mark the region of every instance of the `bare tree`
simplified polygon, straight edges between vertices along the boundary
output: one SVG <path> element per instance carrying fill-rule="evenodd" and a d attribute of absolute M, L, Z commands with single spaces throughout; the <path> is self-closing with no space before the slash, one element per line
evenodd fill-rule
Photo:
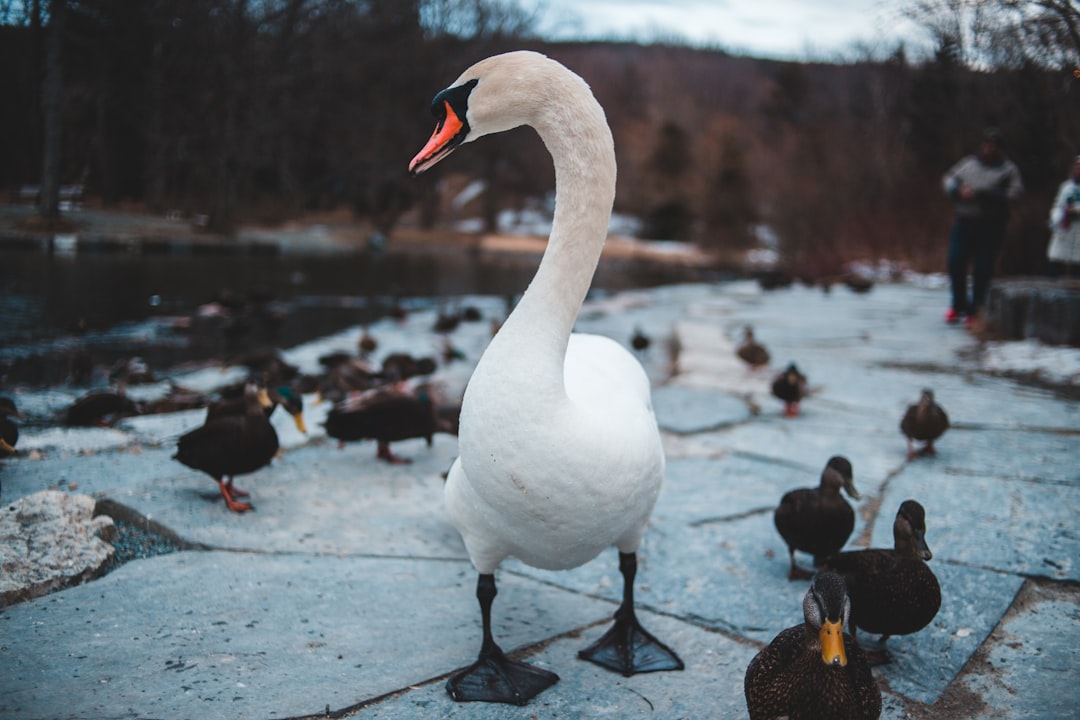
<path fill-rule="evenodd" d="M 42 98 L 43 123 L 44 127 L 43 137 L 42 170 L 39 205 L 41 217 L 47 221 L 54 221 L 60 217 L 59 201 L 62 143 L 62 109 L 64 88 L 62 72 L 63 42 L 67 12 L 67 0 L 49 0 L 49 16 L 46 35 Z"/>
<path fill-rule="evenodd" d="M 956 47 L 963 62 L 970 67 L 985 68 L 1018 67 L 1028 63 L 1047 68 L 1080 67 L 1080 4 L 1075 0 L 911 0 L 903 13 L 927 31 L 938 47 L 949 45 Z"/>

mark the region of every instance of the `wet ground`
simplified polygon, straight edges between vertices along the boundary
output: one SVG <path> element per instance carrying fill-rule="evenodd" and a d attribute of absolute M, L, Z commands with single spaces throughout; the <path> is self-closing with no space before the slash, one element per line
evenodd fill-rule
<path fill-rule="evenodd" d="M 370 443 L 338 448 L 320 433 L 318 407 L 311 408 L 310 436 L 299 435 L 287 417 L 275 415 L 285 454 L 245 481 L 257 511 L 240 517 L 224 510 L 211 481 L 170 459 L 178 435 L 203 421 L 200 411 L 131 419 L 112 429 L 33 430 L 20 439 L 20 455 L 2 465 L 4 499 L 57 487 L 120 503 L 204 550 L 184 550 L 133 560 L 95 581 L 0 611 L 0 716 L 13 719 L 130 718 L 446 717 L 483 719 L 585 717 L 664 718 L 746 717 L 741 684 L 748 660 L 781 629 L 800 622 L 805 583 L 788 582 L 786 550 L 772 525 L 771 510 L 786 489 L 814 484 L 829 455 L 850 457 L 862 499 L 850 547 L 891 546 L 891 521 L 902 499 L 915 498 L 927 509 L 927 537 L 945 600 L 927 629 L 888 641 L 895 661 L 874 671 L 885 698 L 884 718 L 1073 718 L 1079 625 L 1079 405 L 1054 392 L 1000 375 L 1021 359 L 1070 384 L 1077 352 L 1031 354 L 978 344 L 970 334 L 940 322 L 946 292 L 940 286 L 878 285 L 867 295 L 795 287 L 765 294 L 755 283 L 738 282 L 615 293 L 587 302 L 577 327 L 628 343 L 636 327 L 653 340 L 640 357 L 651 378 L 668 460 L 667 481 L 646 534 L 638 577 L 638 599 L 644 624 L 681 654 L 687 670 L 623 678 L 576 659 L 576 652 L 603 633 L 621 591 L 614 550 L 573 571 L 553 574 L 508 561 L 500 572 L 494 631 L 506 649 L 560 674 L 562 680 L 523 708 L 454 704 L 442 688 L 449 673 L 472 662 L 480 640 L 474 576 L 456 532 L 442 514 L 442 474 L 457 453 L 452 435 L 395 445 L 413 464 L 393 467 L 377 461 Z M 934 456 L 908 461 L 898 418 L 923 387 L 932 387 L 954 422 Z M 414 312 L 403 325 L 383 320 L 372 325 L 381 352 L 431 353 L 439 347 L 434 308 Z M 785 418 L 767 389 L 771 374 L 791 359 L 798 362 L 815 390 L 796 419 Z M 462 324 L 451 338 L 467 359 L 440 368 L 435 377 L 452 393 L 460 391 L 490 334 L 487 322 Z M 354 350 L 361 328 L 354 327 L 287 351 L 286 358 L 305 368 L 330 349 Z M 751 372 L 734 359 L 733 346 L 748 322 L 773 354 L 771 370 Z M 19 405 L 43 414 L 69 400 L 63 390 L 21 393 Z M 216 369 L 176 374 L 184 384 L 204 388 L 229 380 Z M 469 297 L 488 319 L 505 307 L 499 297 Z"/>
<path fill-rule="evenodd" d="M 260 347 L 291 347 L 357 324 L 372 323 L 404 306 L 412 310 L 437 308 L 453 310 L 463 294 L 515 296 L 528 284 L 542 248 L 461 247 L 461 238 L 408 235 L 371 245 L 357 224 L 340 219 L 333 223 L 241 229 L 235 238 L 212 237 L 183 221 L 81 208 L 64 216 L 74 226 L 69 234 L 50 234 L 23 230 L 34 217 L 33 207 L 0 206 L 0 386 L 96 385 L 104 382 L 108 367 L 134 354 L 142 357 L 154 368 L 168 369 L 181 364 L 218 360 Z M 695 264 L 642 260 L 630 254 L 608 260 L 596 276 L 595 292 L 614 291 L 720 277 L 724 274 Z"/>

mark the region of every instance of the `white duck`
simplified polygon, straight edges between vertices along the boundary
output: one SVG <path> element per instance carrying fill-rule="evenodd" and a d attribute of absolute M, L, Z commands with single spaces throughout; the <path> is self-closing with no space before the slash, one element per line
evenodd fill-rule
<path fill-rule="evenodd" d="M 450 470 L 444 491 L 447 509 L 479 574 L 477 593 L 483 620 L 483 643 L 477 662 L 448 681 L 447 690 L 455 700 L 524 703 L 557 681 L 558 675 L 505 657 L 491 635 L 490 611 L 496 592 L 494 571 L 510 555 L 540 569 L 567 569 L 583 565 L 612 544 L 618 548 L 625 591 L 612 628 L 579 656 L 623 674 L 683 668 L 679 656 L 642 629 L 634 614 L 633 587 L 637 552 L 664 475 L 664 453 L 651 403 L 649 381 L 639 362 L 617 342 L 600 336 L 570 334 L 600 257 L 614 200 L 616 168 L 612 137 L 604 113 L 585 82 L 560 64 L 534 52 L 514 52 L 485 59 L 464 72 L 454 84 L 434 97 L 432 109 L 438 123 L 430 140 L 410 164 L 411 173 L 425 172 L 464 142 L 527 124 L 536 130 L 553 157 L 558 197 L 548 246 L 533 281 L 480 360 L 466 390 L 461 411 L 458 458 Z"/>

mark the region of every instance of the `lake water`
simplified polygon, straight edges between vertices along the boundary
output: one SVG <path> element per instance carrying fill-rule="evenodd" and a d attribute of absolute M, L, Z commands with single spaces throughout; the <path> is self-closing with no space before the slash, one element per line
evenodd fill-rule
<path fill-rule="evenodd" d="M 263 346 L 289 347 L 354 325 L 373 322 L 401 305 L 414 308 L 452 306 L 465 295 L 517 296 L 528 285 L 539 259 L 532 255 L 451 251 L 335 254 L 329 255 L 200 253 L 188 254 L 146 254 L 110 252 L 57 253 L 0 249 L 0 376 L 3 386 L 41 386 L 71 383 L 74 368 L 92 361 L 100 381 L 103 368 L 122 358 L 139 355 L 157 370 L 183 363 L 205 361 Z M 594 280 L 593 293 L 655 286 L 670 283 L 718 279 L 717 272 L 662 264 L 604 259 Z M 259 299 L 258 307 L 239 320 L 213 313 L 221 305 L 207 305 L 219 298 Z"/>

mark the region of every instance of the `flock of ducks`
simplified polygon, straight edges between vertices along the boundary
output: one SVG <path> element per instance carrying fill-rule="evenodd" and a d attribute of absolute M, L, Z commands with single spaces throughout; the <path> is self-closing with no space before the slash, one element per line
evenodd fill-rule
<path fill-rule="evenodd" d="M 347 442 L 374 440 L 378 460 L 398 464 L 410 461 L 393 453 L 389 443 L 420 437 L 431 444 L 434 432 L 456 433 L 458 406 L 444 401 L 436 386 L 423 381 L 439 367 L 435 357 L 414 357 L 405 353 L 389 353 L 378 368 L 369 360 L 378 343 L 365 328 L 358 344 L 358 353 L 335 352 L 319 358 L 323 372 L 304 375 L 273 349 L 258 350 L 231 358 L 224 366 L 246 367 L 247 379 L 224 387 L 211 396 L 184 388 L 170 381 L 168 395 L 153 401 L 134 401 L 128 391 L 136 385 L 161 383 L 140 357 L 120 361 L 108 372 L 112 387 L 87 392 L 57 414 L 55 423 L 69 427 L 110 427 L 128 417 L 206 408 L 203 424 L 179 437 L 173 459 L 210 477 L 217 485 L 228 510 L 241 514 L 254 509 L 247 492 L 234 485 L 235 476 L 254 473 L 268 466 L 281 449 L 277 432 L 269 417 L 280 407 L 290 415 L 299 431 L 306 434 L 303 394 L 316 394 L 316 401 L 333 403 L 323 424 L 327 435 L 342 446 Z M 0 459 L 14 455 L 19 436 L 18 420 L 24 419 L 12 398 L 3 395 L 0 399 Z"/>
<path fill-rule="evenodd" d="M 614 144 L 602 110 L 582 78 L 539 53 L 517 52 L 488 58 L 471 67 L 431 102 L 436 131 L 410 164 L 412 174 L 424 172 L 475 138 L 529 124 L 552 154 L 556 175 L 556 210 L 548 246 L 533 281 L 485 350 L 448 425 L 458 432 L 459 456 L 448 471 L 444 491 L 448 516 L 459 531 L 476 572 L 482 636 L 476 662 L 449 678 L 446 690 L 454 700 L 523 704 L 558 681 L 557 674 L 505 655 L 491 631 L 497 568 L 511 555 L 533 567 L 556 570 L 578 567 L 615 545 L 624 593 L 609 630 L 578 656 L 624 676 L 684 668 L 677 653 L 645 629 L 635 614 L 634 589 L 638 551 L 662 482 L 665 461 L 646 374 L 631 352 L 609 338 L 572 333 L 606 236 L 615 189 Z M 894 521 L 894 547 L 842 551 L 854 528 L 854 512 L 841 493 L 857 499 L 851 462 L 839 455 L 828 460 L 817 487 L 793 490 L 782 497 L 774 513 L 775 526 L 789 549 L 791 580 L 813 578 L 803 601 L 804 623 L 781 631 L 747 666 L 744 687 L 750 718 L 878 718 L 882 699 L 869 665 L 883 661 L 860 648 L 855 630 L 888 636 L 915 633 L 931 621 L 941 604 L 940 586 L 929 567 L 924 508 L 912 499 L 901 504 Z M 264 467 L 278 451 L 278 439 L 267 417 L 279 405 L 291 410 L 303 430 L 298 396 L 312 389 L 273 365 L 250 365 L 257 380 L 209 408 L 204 424 L 179 439 L 175 459 L 213 478 L 229 510 L 242 514 L 252 508 L 232 479 Z M 376 372 L 355 356 L 325 357 L 326 370 L 314 388 L 336 403 L 326 422 L 327 434 L 341 442 L 376 439 L 378 459 L 392 463 L 405 461 L 390 451 L 390 443 L 408 437 L 426 437 L 443 427 L 430 394 L 403 391 L 401 384 L 431 365 L 422 359 L 398 358 Z M 928 390 L 900 422 L 912 458 L 917 440 L 929 455 L 949 422 Z M 795 418 L 807 393 L 807 377 L 792 363 L 771 384 L 788 417 Z M 97 423 L 132 411 L 121 396 L 89 399 L 68 411 L 68 422 Z M 17 437 L 15 404 L 0 398 L 0 455 L 13 452 Z M 770 355 L 747 327 L 737 355 L 757 371 L 768 366 Z M 795 551 L 813 555 L 816 573 L 797 566 Z M 375 340 L 365 330 L 360 355 L 372 352 Z M 648 345 L 639 332 L 634 347 Z"/>
<path fill-rule="evenodd" d="M 837 454 L 828 460 L 816 487 L 796 488 L 784 494 L 773 513 L 774 525 L 788 547 L 790 565 L 788 580 L 813 580 L 803 602 L 805 623 L 783 630 L 748 666 L 744 680 L 745 697 L 751 720 L 778 718 L 878 718 L 881 711 L 881 694 L 869 667 L 891 662 L 885 644 L 890 636 L 915 633 L 931 623 L 941 606 L 941 588 L 927 562 L 933 556 L 926 542 L 925 509 L 911 498 L 900 505 L 893 525 L 894 547 L 841 551 L 854 531 L 855 513 L 842 494 L 859 501 L 851 461 Z M 908 406 L 898 425 L 907 442 L 909 460 L 936 453 L 933 444 L 949 427 L 948 415 L 935 400 L 932 390 L 924 389 L 918 401 Z M 772 394 L 784 403 L 784 417 L 797 418 L 799 403 L 807 394 L 807 379 L 792 362 L 771 383 Z M 755 372 L 768 363 L 768 351 L 755 340 L 752 328 L 747 327 L 737 353 Z M 861 648 L 857 638 L 857 630 L 882 636 L 880 649 Z M 796 563 L 796 551 L 812 555 L 815 571 L 804 569 Z"/>

